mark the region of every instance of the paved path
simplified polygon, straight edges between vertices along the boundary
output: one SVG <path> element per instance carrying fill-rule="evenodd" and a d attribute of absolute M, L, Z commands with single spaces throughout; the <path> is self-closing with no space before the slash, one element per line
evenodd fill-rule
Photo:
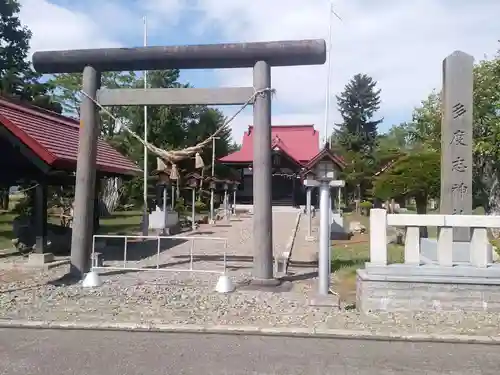
<path fill-rule="evenodd" d="M 197 238 L 194 247 L 191 251 L 191 241 L 164 239 L 160 245 L 160 254 L 158 259 L 158 245 L 156 240 L 152 240 L 147 244 L 141 241 L 129 241 L 127 251 L 128 267 L 155 267 L 158 261 L 163 268 L 190 269 L 190 252 L 192 251 L 195 259 L 193 265 L 195 269 L 218 271 L 223 271 L 223 256 L 226 252 L 229 272 L 232 276 L 237 275 L 248 277 L 251 272 L 253 257 L 253 219 L 250 215 L 229 221 L 222 220 L 216 225 L 201 225 L 197 231 L 182 235 Z M 273 246 L 275 254 L 280 254 L 285 251 L 296 222 L 297 212 L 273 212 Z M 112 249 L 106 247 L 103 251 L 105 258 L 104 265 L 109 266 L 116 266 L 121 267 L 123 263 L 123 239 L 113 240 L 116 244 Z M 226 249 L 223 241 L 209 240 L 214 237 L 227 239 Z"/>
<path fill-rule="evenodd" d="M 302 215 L 299 223 L 291 257 L 291 262 L 313 262 L 317 261 L 319 222 L 319 211 L 316 216 L 312 217 L 311 226 L 311 235 L 314 239 L 314 241 L 307 241 L 306 238 L 308 235 L 309 220 L 306 214 Z"/>
<path fill-rule="evenodd" d="M 436 374 L 497 374 L 500 361 L 500 347 L 465 344 L 437 344 L 339 340 L 230 336 L 113 332 L 25 330 L 0 330 L 0 374 L 11 375 L 47 375 L 51 374 L 80 375 L 208 374 L 260 374 L 287 375 L 304 374 L 367 375 L 402 374 L 407 375 Z"/>

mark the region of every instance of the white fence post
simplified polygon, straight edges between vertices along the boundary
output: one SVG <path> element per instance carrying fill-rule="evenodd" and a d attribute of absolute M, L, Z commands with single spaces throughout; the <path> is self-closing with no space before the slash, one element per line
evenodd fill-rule
<path fill-rule="evenodd" d="M 370 263 L 378 265 L 387 265 L 387 213 L 385 209 L 370 209 Z"/>
<path fill-rule="evenodd" d="M 161 238 L 159 235 L 157 238 L 157 263 L 156 268 L 158 269 L 160 268 L 160 264 L 161 246 Z"/>
<path fill-rule="evenodd" d="M 473 228 L 471 240 L 470 245 L 470 261 L 473 266 L 485 268 L 488 264 L 488 260 L 489 242 L 486 228 Z"/>
<path fill-rule="evenodd" d="M 420 230 L 418 226 L 410 226 L 405 228 L 405 233 L 404 264 L 415 265 L 420 265 Z"/>
<path fill-rule="evenodd" d="M 438 229 L 437 256 L 438 262 L 440 266 L 453 266 L 453 227 L 440 227 Z"/>

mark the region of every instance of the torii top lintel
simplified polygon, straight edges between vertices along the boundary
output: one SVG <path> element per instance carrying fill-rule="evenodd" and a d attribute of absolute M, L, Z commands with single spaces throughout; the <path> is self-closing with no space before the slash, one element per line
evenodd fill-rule
<path fill-rule="evenodd" d="M 82 72 L 85 66 L 91 66 L 99 71 L 131 71 L 173 69 L 201 69 L 244 68 L 253 67 L 257 61 L 265 61 L 273 66 L 320 65 L 326 62 L 326 45 L 323 39 L 303 40 L 264 42 L 224 44 L 193 45 L 175 46 L 157 46 L 133 48 L 111 48 L 36 52 L 33 56 L 33 63 L 35 70 L 41 73 L 67 73 Z"/>

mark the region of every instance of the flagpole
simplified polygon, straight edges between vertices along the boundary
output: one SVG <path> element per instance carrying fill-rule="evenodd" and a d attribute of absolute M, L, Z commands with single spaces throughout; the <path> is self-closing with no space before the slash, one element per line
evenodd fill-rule
<path fill-rule="evenodd" d="M 149 223 L 148 224 L 149 218 L 148 201 L 147 197 L 148 193 L 148 151 L 146 146 L 144 146 L 144 154 L 143 177 L 144 181 L 143 186 L 143 234 L 144 236 L 148 235 Z M 144 109 L 144 137 L 145 145 L 148 141 L 148 108 L 145 104 Z M 147 20 L 146 16 L 143 17 L 144 35 L 144 46 L 147 47 Z M 143 71 L 144 83 L 144 90 L 147 90 L 147 70 Z"/>
<path fill-rule="evenodd" d="M 325 146 L 329 139 L 328 131 L 329 119 L 330 98 L 331 74 L 331 62 L 332 58 L 331 54 L 332 46 L 332 33 L 333 19 L 332 14 L 334 13 L 333 8 L 333 3 L 329 0 L 329 22 L 327 54 L 328 61 L 327 68 L 326 90 L 325 95 L 325 104 L 324 127 L 324 133 L 323 142 Z"/>

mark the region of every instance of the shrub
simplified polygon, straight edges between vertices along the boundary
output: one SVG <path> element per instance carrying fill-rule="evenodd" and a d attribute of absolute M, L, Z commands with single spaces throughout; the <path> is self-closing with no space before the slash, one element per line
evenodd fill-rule
<path fill-rule="evenodd" d="M 413 211 L 415 212 L 417 211 L 416 206 L 417 205 L 408 204 L 410 205 L 406 205 L 406 209 L 409 211 Z"/>
<path fill-rule="evenodd" d="M 184 213 L 186 210 L 186 208 L 184 198 L 181 197 L 176 201 L 174 209 L 180 214 Z"/>
<path fill-rule="evenodd" d="M 362 201 L 359 206 L 361 210 L 361 213 L 366 216 L 369 216 L 370 211 L 373 206 L 372 202 L 368 201 Z"/>
<path fill-rule="evenodd" d="M 203 201 L 197 200 L 195 203 L 195 212 L 200 213 L 207 210 L 207 206 Z"/>

